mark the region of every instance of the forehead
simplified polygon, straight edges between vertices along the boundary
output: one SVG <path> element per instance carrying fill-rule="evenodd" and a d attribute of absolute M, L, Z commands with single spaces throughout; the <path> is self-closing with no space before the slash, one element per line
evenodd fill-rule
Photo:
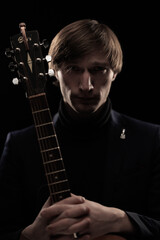
<path fill-rule="evenodd" d="M 69 64 L 75 64 L 83 67 L 84 66 L 100 65 L 106 66 L 107 65 L 107 61 L 105 55 L 99 52 L 95 52 L 91 53 L 80 58 L 77 58 L 66 63 Z"/>

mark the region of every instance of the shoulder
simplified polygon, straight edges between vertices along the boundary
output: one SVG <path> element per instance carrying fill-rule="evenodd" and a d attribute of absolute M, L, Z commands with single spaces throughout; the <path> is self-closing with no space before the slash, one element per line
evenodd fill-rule
<path fill-rule="evenodd" d="M 6 143 L 4 144 L 11 144 L 12 142 L 13 146 L 15 144 L 18 146 L 23 146 L 21 145 L 29 143 L 29 145 L 33 143 L 36 139 L 36 133 L 34 125 L 30 125 L 32 126 L 26 127 L 27 128 L 12 131 L 7 134 Z"/>
<path fill-rule="evenodd" d="M 111 117 L 114 122 L 118 124 L 120 123 L 122 124 L 124 123 L 129 124 L 133 124 L 146 127 L 153 128 L 160 128 L 160 125 L 152 123 L 145 121 L 132 117 L 131 117 L 127 115 L 116 111 L 112 109 L 111 113 Z"/>
<path fill-rule="evenodd" d="M 114 110 L 112 110 L 111 113 L 111 120 L 112 124 L 118 127 L 120 127 L 133 134 L 134 135 L 141 135 L 145 136 L 149 134 L 152 135 L 158 134 L 160 137 L 160 125 L 156 124 L 141 120 L 134 118 L 122 113 L 120 113 Z"/>
<path fill-rule="evenodd" d="M 12 131 L 7 134 L 14 136 L 13 137 L 19 138 L 23 138 L 29 136 L 34 136 L 36 134 L 34 125 L 30 125 L 32 126 L 29 126 L 25 128 L 17 130 Z"/>
<path fill-rule="evenodd" d="M 40 156 L 36 154 L 39 154 L 39 148 L 37 139 L 36 135 L 36 131 L 34 126 L 29 126 L 29 127 L 22 129 L 9 132 L 6 139 L 2 153 L 1 157 L 0 164 L 6 161 L 9 162 L 13 160 L 14 161 L 24 162 L 23 161 L 22 159 L 30 159 L 26 162 L 32 161 L 33 157 L 38 156 Z"/>
<path fill-rule="evenodd" d="M 144 162 L 144 166 L 146 161 L 150 162 L 151 160 L 153 164 L 159 165 L 160 163 L 159 158 L 160 160 L 160 125 L 140 120 L 126 115 L 115 111 L 113 110 L 111 113 L 111 127 L 114 132 L 116 132 L 117 139 L 119 139 L 123 147 L 124 150 L 125 148 L 125 153 L 128 158 L 126 159 L 130 159 L 129 163 L 134 162 L 136 159 L 136 162 Z"/>

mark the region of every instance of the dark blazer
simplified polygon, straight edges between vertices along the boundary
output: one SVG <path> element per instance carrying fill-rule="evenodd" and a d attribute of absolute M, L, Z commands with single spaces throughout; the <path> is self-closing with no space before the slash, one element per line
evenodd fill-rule
<path fill-rule="evenodd" d="M 128 215 L 137 230 L 137 234 L 134 238 L 128 236 L 127 239 L 160 239 L 160 126 L 144 122 L 131 118 L 112 110 L 107 135 L 108 140 L 107 145 L 106 166 L 105 170 L 103 202 L 108 206 L 117 207 L 123 209 Z M 37 215 L 48 196 L 48 190 L 35 130 L 33 126 L 25 129 L 9 133 L 7 137 L 3 153 L 0 162 L 0 240 L 8 240 L 19 239 L 20 233 L 27 225 L 31 224 Z"/>

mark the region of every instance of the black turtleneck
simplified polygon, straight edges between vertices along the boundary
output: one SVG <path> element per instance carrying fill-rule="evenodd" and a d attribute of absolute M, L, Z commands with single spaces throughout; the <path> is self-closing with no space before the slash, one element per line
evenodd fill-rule
<path fill-rule="evenodd" d="M 102 203 L 101 194 L 102 194 L 105 171 L 107 147 L 107 131 L 108 121 L 110 117 L 111 107 L 111 103 L 109 98 L 106 103 L 97 112 L 93 113 L 90 117 L 85 120 L 75 118 L 70 115 L 66 109 L 65 105 L 63 101 L 61 101 L 59 109 L 59 113 L 58 118 L 55 124 L 55 127 L 64 162 L 72 193 L 82 195 L 88 199 Z"/>

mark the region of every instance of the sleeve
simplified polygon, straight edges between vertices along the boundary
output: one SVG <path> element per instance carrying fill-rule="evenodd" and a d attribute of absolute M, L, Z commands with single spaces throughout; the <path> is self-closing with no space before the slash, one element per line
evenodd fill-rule
<path fill-rule="evenodd" d="M 158 129 L 156 133 L 153 152 L 152 153 L 152 157 L 150 167 L 150 171 L 149 182 L 148 191 L 146 197 L 147 205 L 146 214 L 144 215 L 127 211 L 126 212 L 131 221 L 134 225 L 137 231 L 136 238 L 134 239 L 147 240 L 147 239 L 154 240 L 159 240 L 160 238 L 160 129 L 158 126 Z"/>
<path fill-rule="evenodd" d="M 0 164 L 0 239 L 3 240 L 18 240 L 20 236 L 21 232 L 24 227 L 24 222 L 23 209 L 24 209 L 22 205 L 23 193 L 23 188 L 21 175 L 22 175 L 20 164 L 18 162 L 18 156 L 16 156 L 15 151 L 15 149 L 13 153 L 12 139 L 12 135 L 10 132 L 7 137 L 3 152 L 1 157 Z"/>

